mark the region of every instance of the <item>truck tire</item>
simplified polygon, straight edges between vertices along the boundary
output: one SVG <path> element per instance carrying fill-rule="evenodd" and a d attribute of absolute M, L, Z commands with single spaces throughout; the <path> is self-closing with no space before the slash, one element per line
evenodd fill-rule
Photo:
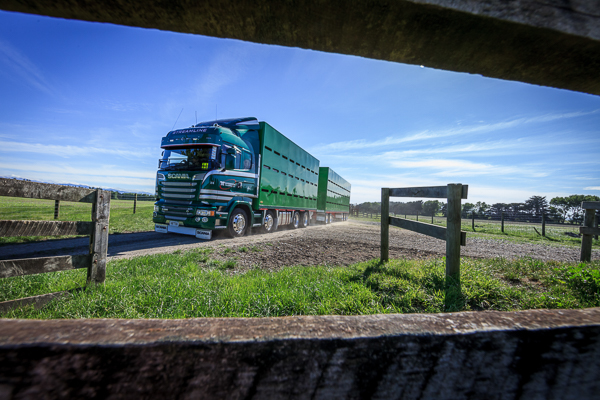
<path fill-rule="evenodd" d="M 298 212 L 296 211 L 294 211 L 292 218 L 292 229 L 295 229 L 299 228 L 300 224 L 300 216 Z"/>
<path fill-rule="evenodd" d="M 240 208 L 236 208 L 232 213 L 229 220 L 228 227 L 228 232 L 230 236 L 234 238 L 236 237 L 240 237 L 245 235 L 248 228 L 248 219 L 245 211 Z"/>
<path fill-rule="evenodd" d="M 303 228 L 307 227 L 309 224 L 309 213 L 307 212 L 302 212 L 300 216 L 300 227 Z"/>
<path fill-rule="evenodd" d="M 275 231 L 277 227 L 277 222 L 273 212 L 271 211 L 267 211 L 261 228 L 261 231 L 265 233 L 270 233 Z"/>

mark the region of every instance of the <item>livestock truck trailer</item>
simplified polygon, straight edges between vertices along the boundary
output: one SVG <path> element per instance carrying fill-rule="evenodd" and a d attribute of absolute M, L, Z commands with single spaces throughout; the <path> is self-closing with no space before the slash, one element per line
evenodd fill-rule
<path fill-rule="evenodd" d="M 321 220 L 326 223 L 337 219 L 347 219 L 349 208 L 350 184 L 328 168 L 320 168 L 320 162 L 267 123 L 251 117 L 203 122 L 188 128 L 171 131 L 161 140 L 162 156 L 159 163 L 156 179 L 156 201 L 154 207 L 153 220 L 156 232 L 188 234 L 201 239 L 211 239 L 214 230 L 224 230 L 232 237 L 244 236 L 251 228 L 258 228 L 265 232 L 272 232 L 281 226 L 289 225 L 293 228 L 302 228 Z M 326 174 L 324 186 L 320 186 L 322 174 Z M 324 206 L 320 208 L 321 199 L 325 199 Z M 322 214 L 324 218 L 317 218 L 318 211 Z M 344 191 L 334 185 L 341 185 Z"/>

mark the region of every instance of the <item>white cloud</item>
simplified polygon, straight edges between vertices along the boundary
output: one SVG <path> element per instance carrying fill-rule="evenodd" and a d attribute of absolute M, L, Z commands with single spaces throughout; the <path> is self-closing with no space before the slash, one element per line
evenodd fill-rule
<path fill-rule="evenodd" d="M 88 147 L 65 145 L 50 145 L 38 143 L 29 143 L 9 141 L 0 141 L 0 148 L 3 152 L 15 154 L 16 153 L 34 153 L 50 155 L 66 158 L 79 158 L 83 156 L 88 156 L 94 154 L 108 154 L 112 156 L 128 157 L 140 158 L 153 156 L 156 149 L 141 149 L 137 148 L 129 149 L 122 149 L 117 146 L 108 148 L 100 147 Z"/>
<path fill-rule="evenodd" d="M 465 160 L 443 159 L 428 159 L 424 160 L 420 159 L 418 160 L 412 160 L 392 161 L 391 165 L 397 168 L 418 169 L 416 168 L 438 170 L 438 172 L 432 172 L 436 176 L 468 176 L 487 175 L 502 176 L 519 174 L 520 177 L 526 176 L 539 178 L 550 175 L 548 171 L 537 171 L 533 169 L 524 168 L 523 166 L 503 166 L 481 163 L 477 163 Z"/>
<path fill-rule="evenodd" d="M 383 139 L 373 141 L 365 139 L 363 139 L 318 145 L 312 150 L 326 154 L 329 152 L 342 152 L 352 150 L 362 150 L 370 148 L 384 147 L 408 142 L 429 140 L 437 138 L 455 136 L 487 133 L 511 128 L 525 124 L 549 122 L 556 120 L 570 118 L 574 118 L 598 113 L 600 109 L 588 112 L 577 112 L 557 114 L 549 114 L 527 118 L 520 118 L 512 120 L 488 124 L 484 124 L 432 131 L 427 130 L 402 136 L 389 136 Z"/>
<path fill-rule="evenodd" d="M 585 187 L 584 190 L 596 190 L 600 191 L 600 186 L 593 186 L 589 187 Z"/>
<path fill-rule="evenodd" d="M 33 62 L 27 57 L 16 49 L 6 41 L 0 39 L 0 62 L 6 66 L 7 70 L 11 70 L 13 74 L 17 75 L 20 81 L 21 80 L 31 87 L 51 95 L 55 95 L 56 91 Z"/>

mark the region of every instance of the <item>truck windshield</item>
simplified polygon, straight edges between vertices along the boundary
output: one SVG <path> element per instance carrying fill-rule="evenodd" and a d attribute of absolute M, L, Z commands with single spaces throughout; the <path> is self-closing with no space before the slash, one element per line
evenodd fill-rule
<path fill-rule="evenodd" d="M 199 147 L 169 150 L 165 150 L 162 159 L 159 160 L 159 169 L 164 170 L 210 170 L 217 167 L 214 160 L 216 155 L 216 148 L 211 146 L 203 146 Z"/>

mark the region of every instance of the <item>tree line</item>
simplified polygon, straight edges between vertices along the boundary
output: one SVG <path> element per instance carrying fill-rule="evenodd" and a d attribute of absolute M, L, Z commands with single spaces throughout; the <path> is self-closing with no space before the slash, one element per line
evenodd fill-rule
<path fill-rule="evenodd" d="M 600 197 L 592 195 L 572 195 L 564 197 L 554 197 L 548 202 L 545 196 L 533 196 L 521 203 L 495 203 L 490 205 L 485 202 L 467 203 L 462 204 L 462 218 L 495 219 L 499 219 L 503 216 L 505 220 L 516 221 L 541 220 L 542 216 L 549 222 L 562 223 L 569 222 L 578 224 L 582 223 L 584 211 L 581 207 L 582 201 L 600 201 Z M 433 216 L 440 214 L 446 217 L 446 203 L 438 200 L 426 201 L 420 201 L 406 202 L 390 202 L 390 212 L 395 214 L 414 215 L 418 214 L 422 215 Z M 351 205 L 352 209 L 362 213 L 380 213 L 381 207 L 380 202 L 365 202 L 357 205 Z"/>

